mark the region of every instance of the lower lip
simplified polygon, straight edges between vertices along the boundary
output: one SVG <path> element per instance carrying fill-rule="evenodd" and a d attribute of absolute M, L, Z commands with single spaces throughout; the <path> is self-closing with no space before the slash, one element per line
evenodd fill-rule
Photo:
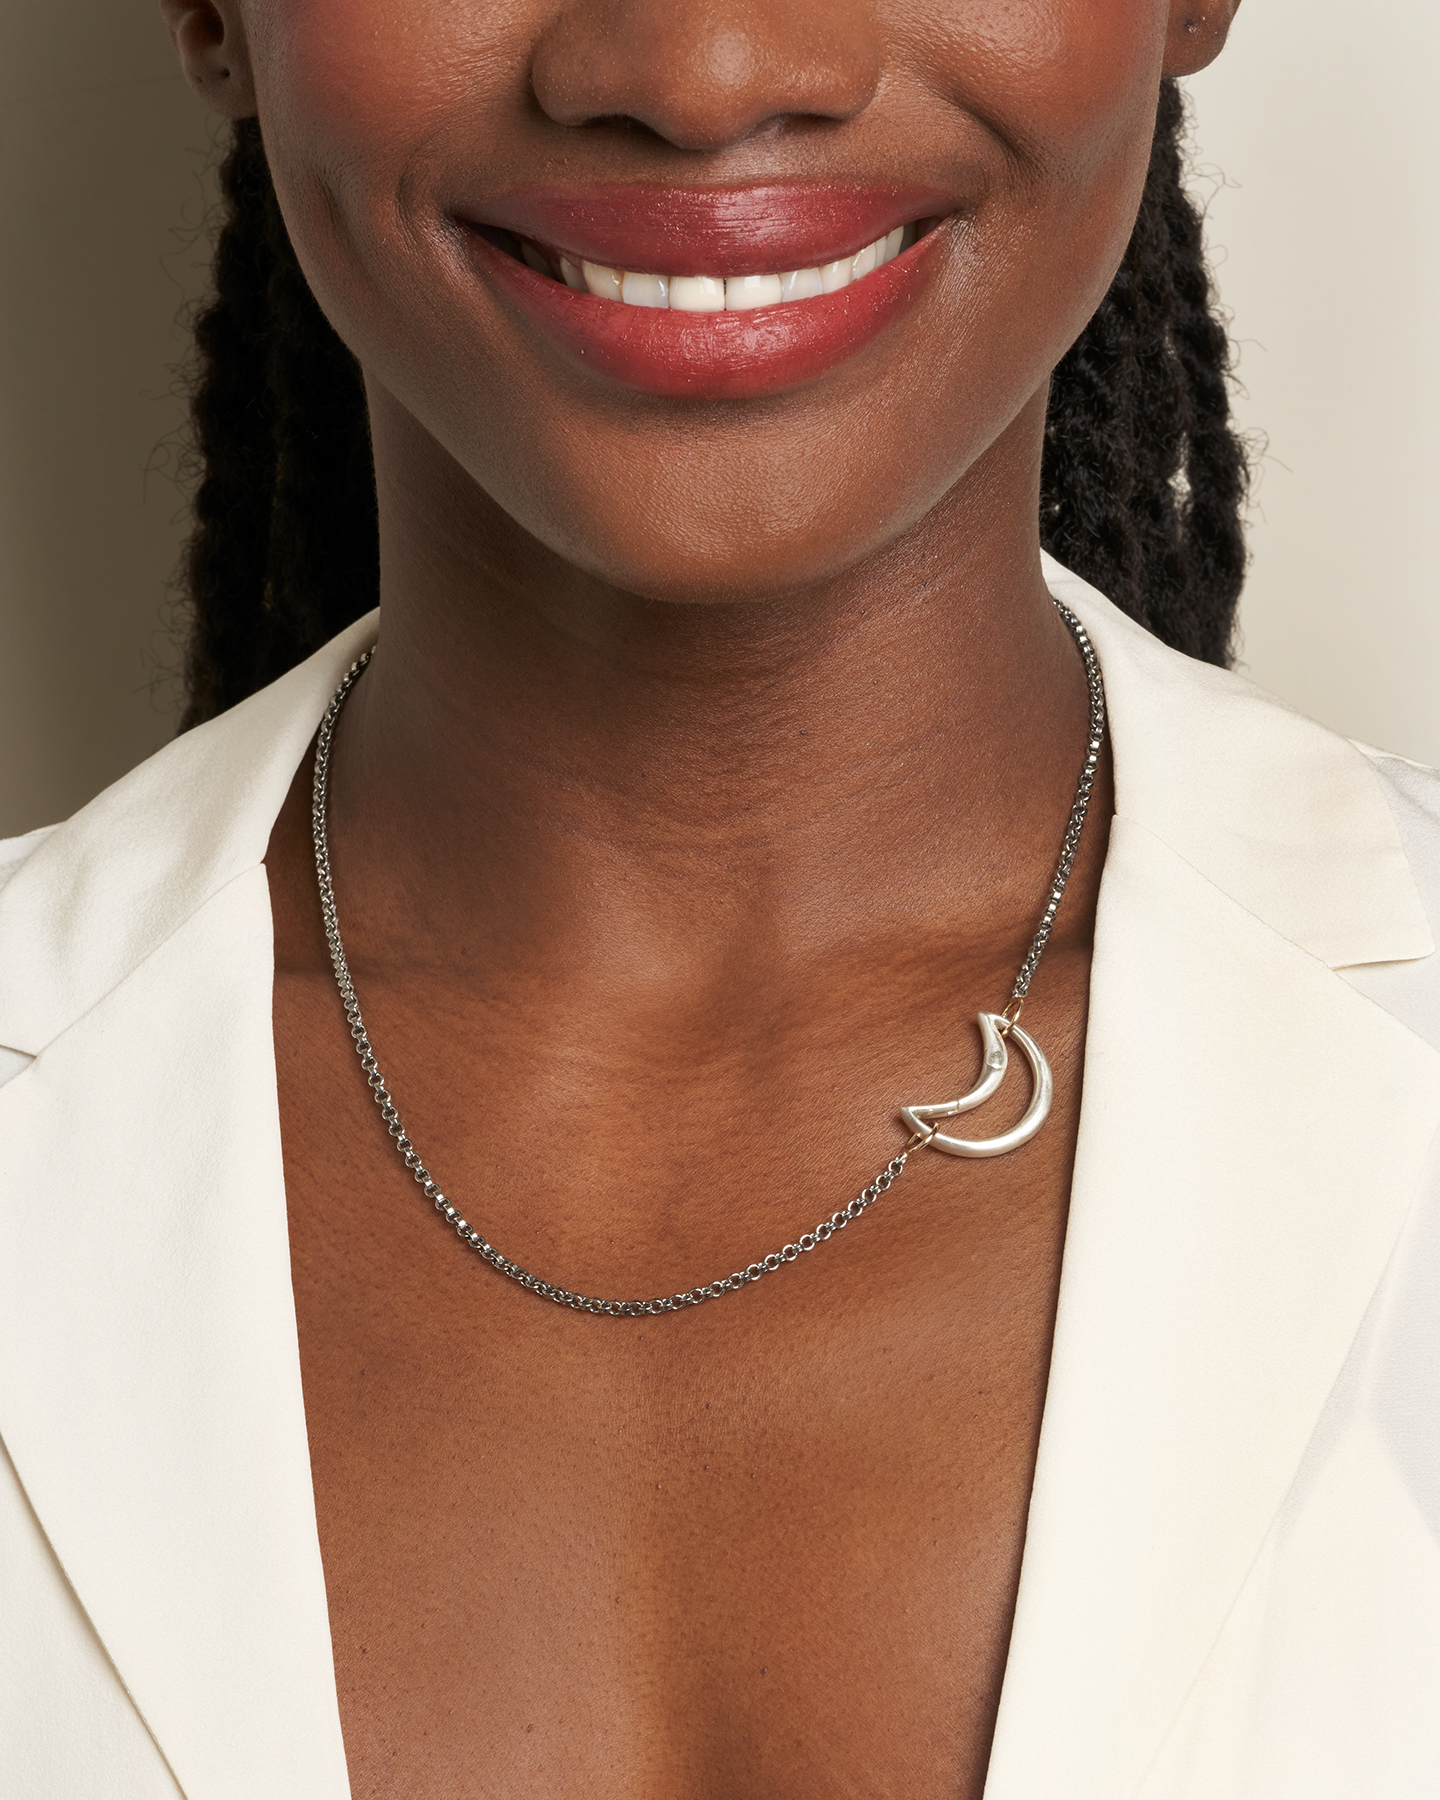
<path fill-rule="evenodd" d="M 742 312 L 700 314 L 634 306 L 573 290 L 505 254 L 476 232 L 466 233 L 474 257 L 525 315 L 579 366 L 624 385 L 658 396 L 704 400 L 761 397 L 811 382 L 856 354 L 910 308 L 920 292 L 925 267 L 940 232 L 935 229 L 890 263 L 833 294 Z"/>

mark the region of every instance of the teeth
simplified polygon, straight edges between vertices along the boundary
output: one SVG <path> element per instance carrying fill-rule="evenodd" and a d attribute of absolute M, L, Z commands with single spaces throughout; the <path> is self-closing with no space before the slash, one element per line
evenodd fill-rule
<path fill-rule="evenodd" d="M 708 277 L 673 277 L 670 283 L 670 309 L 697 312 L 718 312 L 726 309 L 726 284 L 723 279 Z"/>
<path fill-rule="evenodd" d="M 559 277 L 569 288 L 635 306 L 694 312 L 745 311 L 836 292 L 887 264 L 917 239 L 915 226 L 900 226 L 852 256 L 822 266 L 779 273 L 730 277 L 694 276 L 673 277 L 620 270 L 586 261 L 577 265 L 561 255 L 558 259 Z M 539 249 L 522 239 L 521 254 L 529 268 L 554 276 L 555 267 Z"/>
<path fill-rule="evenodd" d="M 819 268 L 807 268 L 782 274 L 780 278 L 781 297 L 784 301 L 817 297 L 824 291 Z"/>
<path fill-rule="evenodd" d="M 623 297 L 621 277 L 614 269 L 586 261 L 581 265 L 586 286 L 591 293 L 599 297 L 620 301 Z"/>
<path fill-rule="evenodd" d="M 621 298 L 626 304 L 656 308 L 667 308 L 669 304 L 669 279 L 662 276 L 626 272 L 621 281 Z"/>
<path fill-rule="evenodd" d="M 777 273 L 727 278 L 725 284 L 725 306 L 727 311 L 753 310 L 765 306 L 779 304 L 782 298 L 781 279 Z"/>

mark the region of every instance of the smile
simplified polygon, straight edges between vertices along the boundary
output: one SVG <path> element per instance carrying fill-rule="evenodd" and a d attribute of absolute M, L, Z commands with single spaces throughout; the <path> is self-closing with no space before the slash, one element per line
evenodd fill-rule
<path fill-rule="evenodd" d="M 626 305 L 698 313 L 751 311 L 813 298 L 840 291 L 885 266 L 913 244 L 923 229 L 922 221 L 896 227 L 855 254 L 807 268 L 729 276 L 659 274 L 625 270 L 583 259 L 578 264 L 564 255 L 508 233 L 517 256 L 534 272 L 562 281 L 569 288 Z M 497 247 L 512 249 L 502 238 Z"/>
<path fill-rule="evenodd" d="M 745 189 L 656 190 L 638 187 L 576 191 L 526 190 L 486 207 L 484 216 L 459 218 L 472 262 L 570 362 L 597 377 L 656 395 L 703 400 L 756 398 L 810 382 L 852 357 L 910 308 L 955 204 L 926 191 L 801 185 Z"/>

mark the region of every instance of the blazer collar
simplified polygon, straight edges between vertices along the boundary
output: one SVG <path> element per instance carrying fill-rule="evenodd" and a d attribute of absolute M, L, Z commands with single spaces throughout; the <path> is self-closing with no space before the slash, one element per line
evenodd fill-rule
<path fill-rule="evenodd" d="M 1359 749 L 1241 678 L 1171 651 L 1073 574 L 1046 556 L 1045 571 L 1050 590 L 1080 616 L 1096 645 L 1109 699 L 1116 814 L 1142 825 L 1260 921 L 1331 967 L 1426 957 L 1436 946 L 1394 819 L 1369 760 Z"/>

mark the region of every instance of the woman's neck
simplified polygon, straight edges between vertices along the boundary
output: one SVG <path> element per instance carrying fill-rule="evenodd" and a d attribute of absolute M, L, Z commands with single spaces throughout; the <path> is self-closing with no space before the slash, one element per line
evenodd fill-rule
<path fill-rule="evenodd" d="M 490 503 L 408 418 L 382 399 L 375 415 L 385 581 L 381 649 L 348 705 L 337 739 L 331 827 L 347 931 L 363 959 L 453 971 L 472 951 L 533 964 L 595 959 L 635 973 L 745 957 L 756 981 L 788 979 L 849 955 L 937 936 L 981 962 L 1003 961 L 1030 929 L 1055 859 L 1084 747 L 1086 695 L 1079 658 L 1043 587 L 1035 540 L 1035 433 L 1023 419 L 941 504 L 880 556 L 805 589 L 742 600 L 647 601 L 577 570 Z"/>

